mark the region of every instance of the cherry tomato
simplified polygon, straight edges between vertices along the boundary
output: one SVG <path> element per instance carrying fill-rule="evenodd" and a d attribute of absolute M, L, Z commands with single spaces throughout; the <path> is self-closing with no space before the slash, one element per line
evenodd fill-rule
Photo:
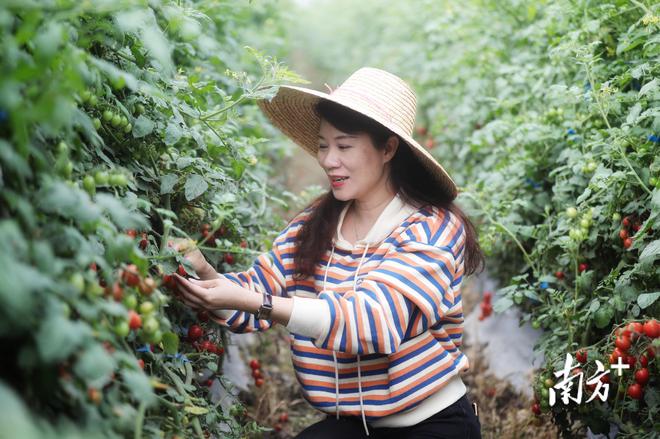
<path fill-rule="evenodd" d="M 252 371 L 252 375 L 254 379 L 264 378 L 263 377 L 263 376 L 260 370 L 261 369 L 255 369 Z"/>
<path fill-rule="evenodd" d="M 120 337 L 125 337 L 129 334 L 130 330 L 129 323 L 126 321 L 121 321 L 115 325 L 114 330 L 116 334 Z"/>
<path fill-rule="evenodd" d="M 638 400 L 642 398 L 643 393 L 643 389 L 641 385 L 637 383 L 634 383 L 629 386 L 627 390 L 627 394 L 633 399 L 634 399 Z"/>
<path fill-rule="evenodd" d="M 581 273 L 587 270 L 588 268 L 588 264 L 586 263 L 580 263 L 578 267 L 578 271 Z"/>
<path fill-rule="evenodd" d="M 153 278 L 149 277 L 142 279 L 139 283 L 139 289 L 142 294 L 147 295 L 151 295 L 155 289 L 156 287 L 156 283 Z"/>
<path fill-rule="evenodd" d="M 587 351 L 583 349 L 581 349 L 576 352 L 576 360 L 580 363 L 586 363 L 587 361 Z"/>
<path fill-rule="evenodd" d="M 564 272 L 560 271 L 556 271 L 555 273 L 555 277 L 560 280 L 564 279 L 565 275 Z"/>
<path fill-rule="evenodd" d="M 649 360 L 647 356 L 644 354 L 643 354 L 639 356 L 638 359 L 639 362 L 642 367 L 647 367 L 648 365 Z"/>
<path fill-rule="evenodd" d="M 143 359 L 138 359 L 138 366 L 142 369 L 144 369 L 145 365 L 145 363 Z"/>
<path fill-rule="evenodd" d="M 642 333 L 643 335 L 643 324 L 639 322 L 632 322 L 627 325 L 627 330 L 629 331 L 631 338 L 631 340 L 636 340 Z"/>
<path fill-rule="evenodd" d="M 620 239 L 624 240 L 629 237 L 628 232 L 626 229 L 621 229 L 619 233 Z"/>
<path fill-rule="evenodd" d="M 541 408 L 539 404 L 537 403 L 533 403 L 531 409 L 533 413 L 537 416 L 540 416 L 541 414 Z"/>
<path fill-rule="evenodd" d="M 230 265 L 234 264 L 234 257 L 232 254 L 228 253 L 226 253 L 224 258 L 225 262 Z"/>
<path fill-rule="evenodd" d="M 215 351 L 215 345 L 209 340 L 204 340 L 200 345 L 200 350 L 204 351 L 213 352 Z"/>
<path fill-rule="evenodd" d="M 148 334 L 153 334 L 157 332 L 155 331 L 158 331 L 160 327 L 158 320 L 156 318 L 152 316 L 148 316 L 145 320 L 143 324 L 143 330 Z M 154 341 L 153 343 L 155 344 L 158 342 Z"/>
<path fill-rule="evenodd" d="M 187 273 L 184 266 L 181 264 L 180 263 L 177 269 L 177 273 L 181 276 L 183 277 L 187 276 Z"/>
<path fill-rule="evenodd" d="M 631 223 L 631 220 L 629 216 L 627 216 L 623 218 L 622 222 L 623 226 L 627 228 L 630 227 Z"/>
<path fill-rule="evenodd" d="M 263 378 L 259 378 L 255 380 L 255 385 L 256 387 L 260 387 L 264 384 L 264 380 Z"/>
<path fill-rule="evenodd" d="M 280 422 L 284 423 L 288 422 L 289 417 L 287 412 L 285 412 L 280 415 L 279 420 Z"/>
<path fill-rule="evenodd" d="M 625 352 L 626 351 L 630 348 L 631 344 L 631 342 L 630 337 L 623 335 L 617 337 L 615 343 L 616 347 Z"/>
<path fill-rule="evenodd" d="M 202 310 L 197 313 L 197 317 L 199 321 L 203 322 L 207 322 L 209 319 L 209 313 L 206 311 Z"/>
<path fill-rule="evenodd" d="M 652 339 L 657 338 L 660 334 L 660 323 L 656 320 L 652 319 L 654 320 L 649 320 L 644 323 L 643 327 L 643 331 L 645 335 Z"/>
<path fill-rule="evenodd" d="M 260 364 L 258 360 L 256 359 L 252 359 L 249 364 L 250 368 L 254 369 L 258 369 L 260 368 Z"/>
<path fill-rule="evenodd" d="M 635 372 L 635 380 L 638 384 L 642 385 L 646 384 L 649 380 L 649 370 L 646 368 L 641 368 Z"/>
<path fill-rule="evenodd" d="M 130 329 L 134 330 L 139 329 L 142 325 L 142 320 L 140 315 L 134 311 L 133 310 L 129 310 L 128 315 L 129 325 Z"/>
<path fill-rule="evenodd" d="M 138 286 L 140 282 L 139 270 L 135 264 L 129 264 L 122 273 L 122 278 L 126 284 L 132 287 Z M 129 235 L 130 237 L 130 232 Z"/>
<path fill-rule="evenodd" d="M 203 332 L 202 328 L 198 325 L 191 325 L 188 330 L 188 339 L 192 341 L 193 341 L 197 340 L 203 336 Z"/>
<path fill-rule="evenodd" d="M 623 242 L 623 247 L 626 248 L 626 249 L 631 247 L 633 243 L 633 240 L 630 238 L 625 238 Z"/>
<path fill-rule="evenodd" d="M 141 303 L 139 307 L 139 310 L 142 315 L 147 315 L 153 312 L 155 308 L 155 307 L 153 303 L 149 301 L 144 301 L 146 302 Z"/>

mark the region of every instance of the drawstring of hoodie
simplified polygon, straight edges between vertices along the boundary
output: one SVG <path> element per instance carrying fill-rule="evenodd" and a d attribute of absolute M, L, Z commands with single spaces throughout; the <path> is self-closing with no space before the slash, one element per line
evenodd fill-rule
<path fill-rule="evenodd" d="M 357 357 L 358 385 L 359 394 L 360 409 L 364 428 L 367 436 L 369 436 L 369 431 L 367 425 L 362 394 L 361 377 L 360 357 L 358 354 Z M 338 368 L 336 353 L 333 348 L 333 358 L 335 370 L 336 409 L 336 419 L 339 419 L 339 391 Z M 357 290 L 357 279 L 363 262 L 369 248 L 369 244 L 367 243 L 355 273 L 354 278 L 353 290 Z M 329 267 L 333 259 L 335 247 L 333 243 L 331 254 L 325 271 L 323 286 L 324 291 L 325 289 Z"/>

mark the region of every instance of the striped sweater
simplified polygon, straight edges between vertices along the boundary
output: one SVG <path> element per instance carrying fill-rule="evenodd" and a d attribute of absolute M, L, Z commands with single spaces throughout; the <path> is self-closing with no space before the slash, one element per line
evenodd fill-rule
<path fill-rule="evenodd" d="M 306 399 L 314 407 L 326 413 L 362 416 L 366 430 L 368 422 L 375 427 L 398 427 L 416 424 L 458 400 L 467 391 L 458 374 L 469 369 L 468 359 L 460 350 L 463 332 L 463 317 L 460 287 L 463 277 L 464 228 L 457 216 L 446 210 L 431 206 L 417 208 L 407 204 L 397 195 L 389 203 L 365 238 L 352 244 L 343 238 L 341 229 L 350 201 L 344 206 L 331 247 L 318 264 L 314 278 L 294 280 L 295 236 L 310 213 L 310 207 L 295 217 L 274 241 L 272 250 L 259 256 L 247 271 L 240 273 L 226 273 L 222 276 L 250 290 L 294 298 L 293 311 L 288 325 L 294 368 Z M 252 313 L 225 310 L 216 312 L 215 321 L 235 332 L 264 331 L 272 325 L 270 320 L 255 320 Z"/>

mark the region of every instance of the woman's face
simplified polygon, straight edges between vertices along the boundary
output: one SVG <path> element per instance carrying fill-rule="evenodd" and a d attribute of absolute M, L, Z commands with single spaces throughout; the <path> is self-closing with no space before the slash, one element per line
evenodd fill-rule
<path fill-rule="evenodd" d="M 333 192 L 336 199 L 344 201 L 353 199 L 366 200 L 370 194 L 384 190 L 390 168 L 386 165 L 395 153 L 398 139 L 392 136 L 388 141 L 388 146 L 383 150 L 378 150 L 373 144 L 369 135 L 365 133 L 353 134 L 342 132 L 322 118 L 319 134 L 319 148 L 317 154 L 317 160 L 327 175 Z M 336 181 L 338 177 L 348 177 L 342 181 Z"/>

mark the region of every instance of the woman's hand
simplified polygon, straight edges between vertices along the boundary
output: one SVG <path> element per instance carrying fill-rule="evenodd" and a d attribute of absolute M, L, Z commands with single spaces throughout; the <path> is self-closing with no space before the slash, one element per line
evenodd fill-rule
<path fill-rule="evenodd" d="M 204 257 L 200 250 L 197 247 L 194 241 L 188 239 L 178 238 L 174 238 L 169 241 L 175 250 L 183 253 L 185 258 L 192 264 L 193 268 L 202 280 L 209 280 L 217 278 L 217 273 Z"/>
<path fill-rule="evenodd" d="M 211 311 L 222 309 L 237 309 L 239 306 L 238 300 L 241 295 L 236 289 L 240 287 L 233 282 L 225 278 L 216 278 L 209 280 L 203 280 L 187 279 L 175 273 L 173 277 L 177 280 L 178 289 L 181 294 L 182 301 L 194 309 L 203 309 Z"/>

